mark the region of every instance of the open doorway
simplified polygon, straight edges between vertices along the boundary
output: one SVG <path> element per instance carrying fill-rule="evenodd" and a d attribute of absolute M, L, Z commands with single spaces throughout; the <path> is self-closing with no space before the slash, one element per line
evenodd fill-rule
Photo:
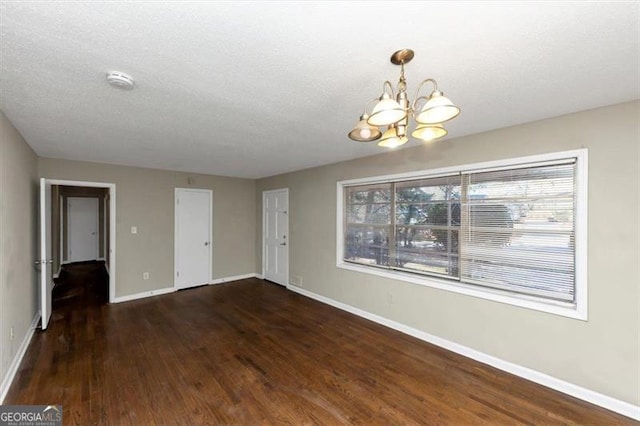
<path fill-rule="evenodd" d="M 41 207 L 40 211 L 41 247 L 41 288 L 40 292 L 42 328 L 46 329 L 54 309 L 61 315 L 75 306 L 101 305 L 115 300 L 115 184 L 107 183 L 41 179 Z"/>
<path fill-rule="evenodd" d="M 106 255 L 109 251 L 108 227 L 109 217 L 109 189 L 105 188 L 62 185 L 52 185 L 52 220 L 51 224 L 53 264 L 54 268 L 53 309 L 72 309 L 79 306 L 97 306 L 108 303 L 109 289 L 108 261 Z"/>
<path fill-rule="evenodd" d="M 109 265 L 108 254 L 110 250 L 109 232 L 110 226 L 110 197 L 109 188 L 87 187 L 64 185 L 52 185 L 51 192 L 52 214 L 51 227 L 52 251 L 54 278 L 56 278 L 64 265 L 84 261 L 104 261 L 108 271 Z"/>

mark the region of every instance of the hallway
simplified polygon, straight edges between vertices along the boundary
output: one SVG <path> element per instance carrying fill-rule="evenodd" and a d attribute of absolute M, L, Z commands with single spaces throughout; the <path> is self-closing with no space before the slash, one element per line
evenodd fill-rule
<path fill-rule="evenodd" d="M 53 290 L 53 312 L 51 321 L 55 321 L 60 319 L 74 310 L 92 306 L 97 307 L 108 304 L 109 276 L 105 269 L 104 261 L 88 261 L 74 263 L 63 265 L 59 278 L 55 279 L 56 284 Z"/>

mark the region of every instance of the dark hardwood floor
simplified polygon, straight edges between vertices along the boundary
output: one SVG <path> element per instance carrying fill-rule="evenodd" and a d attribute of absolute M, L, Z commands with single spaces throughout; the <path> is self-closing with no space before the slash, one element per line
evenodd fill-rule
<path fill-rule="evenodd" d="M 209 286 L 116 305 L 106 305 L 98 297 L 58 298 L 49 330 L 36 333 L 4 404 L 63 404 L 65 424 L 149 425 L 154 424 L 196 425 L 201 424 L 424 424 L 429 425 L 506 424 L 633 424 L 633 420 L 524 380 L 296 294 L 256 278 L 221 285 Z M 105 275 L 93 277 L 86 269 L 84 279 L 105 280 Z"/>
<path fill-rule="evenodd" d="M 103 261 L 89 261 L 63 265 L 59 278 L 55 279 L 56 284 L 53 290 L 53 303 L 54 311 L 62 314 L 70 310 L 75 310 L 81 307 L 98 306 L 108 303 L 108 296 L 109 276 L 105 269 Z"/>

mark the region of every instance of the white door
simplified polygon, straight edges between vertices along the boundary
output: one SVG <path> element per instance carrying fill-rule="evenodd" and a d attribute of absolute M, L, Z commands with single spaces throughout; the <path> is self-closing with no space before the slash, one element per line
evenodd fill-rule
<path fill-rule="evenodd" d="M 67 198 L 68 224 L 68 259 L 72 262 L 84 261 L 97 259 L 98 241 L 98 198 L 74 197 Z"/>
<path fill-rule="evenodd" d="M 265 279 L 286 286 L 288 283 L 288 258 L 289 252 L 288 229 L 288 189 L 268 191 L 263 192 L 263 275 Z"/>
<path fill-rule="evenodd" d="M 41 324 L 44 331 L 47 327 L 52 311 L 52 290 L 53 286 L 52 267 L 51 217 L 51 183 L 41 177 L 40 185 L 40 259 L 36 261 L 40 266 L 40 291 L 41 313 Z"/>
<path fill-rule="evenodd" d="M 182 289 L 211 283 L 212 248 L 211 244 L 212 238 L 211 232 L 212 212 L 212 190 L 184 189 L 176 188 L 175 227 L 175 288 Z"/>

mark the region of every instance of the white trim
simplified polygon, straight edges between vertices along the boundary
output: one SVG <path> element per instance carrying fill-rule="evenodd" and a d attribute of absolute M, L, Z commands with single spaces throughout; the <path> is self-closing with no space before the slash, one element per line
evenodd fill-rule
<path fill-rule="evenodd" d="M 22 361 L 37 326 L 40 321 L 40 311 L 38 311 L 34 317 L 31 324 L 20 345 L 4 377 L 0 386 L 0 404 L 3 404 L 6 396 L 9 390 Z"/>
<path fill-rule="evenodd" d="M 44 178 L 40 178 L 39 197 L 39 237 L 40 269 L 39 280 L 40 311 L 41 317 L 42 329 L 46 330 L 50 318 L 52 313 L 52 297 L 53 285 L 49 289 L 48 282 L 48 255 L 53 254 L 47 252 L 48 247 L 47 240 L 47 234 L 51 243 L 51 211 L 47 212 L 47 180 Z M 49 190 L 53 186 L 50 183 Z M 48 195 L 52 194 L 50 190 Z"/>
<path fill-rule="evenodd" d="M 265 277 L 261 274 L 255 274 L 255 276 L 258 280 L 259 279 L 263 280 L 264 278 Z"/>
<path fill-rule="evenodd" d="M 456 281 L 451 281 L 434 277 L 419 275 L 400 271 L 377 268 L 345 262 L 335 265 L 339 268 L 402 281 L 456 293 L 520 307 L 576 319 L 585 320 L 575 308 L 572 304 L 565 303 L 558 301 L 549 301 L 541 302 L 533 296 L 511 294 L 505 291 L 487 288 L 480 288 Z"/>
<path fill-rule="evenodd" d="M 288 289 L 302 295 L 393 329 L 448 350 L 539 384 L 602 407 L 640 421 L 640 406 L 629 403 L 585 388 L 540 372 L 496 357 L 408 326 L 386 318 L 292 285 L 287 285 Z"/>
<path fill-rule="evenodd" d="M 63 234 L 67 224 L 63 221 L 64 213 L 64 207 L 63 202 L 65 202 L 66 198 L 62 196 L 59 186 L 58 185 L 59 202 L 59 206 L 60 210 L 59 215 L 59 243 L 60 247 L 59 248 L 58 257 L 59 265 L 62 266 L 66 257 L 63 251 L 64 236 Z"/>
<path fill-rule="evenodd" d="M 140 299 L 171 293 L 175 292 L 177 290 L 173 287 L 166 288 L 148 291 L 129 295 L 122 296 L 115 298 L 114 303 L 120 303 Z"/>
<path fill-rule="evenodd" d="M 489 300 L 584 321 L 588 320 L 587 247 L 587 214 L 588 180 L 587 176 L 588 164 L 588 149 L 574 150 L 456 166 L 388 175 L 339 181 L 336 185 L 336 267 L 402 281 Z M 576 158 L 576 185 L 575 244 L 575 274 L 576 286 L 575 293 L 576 303 L 572 304 L 547 300 L 540 298 L 481 287 L 445 279 L 350 263 L 343 260 L 344 252 L 344 188 L 351 185 L 406 180 L 411 178 L 444 176 L 457 172 L 481 171 L 525 167 L 532 165 L 557 163 L 570 158 Z"/>
<path fill-rule="evenodd" d="M 344 235 L 345 231 L 344 208 L 345 201 L 344 188 L 344 181 L 338 181 L 336 184 L 336 265 L 338 266 L 344 262 Z"/>
<path fill-rule="evenodd" d="M 182 287 L 178 286 L 177 274 L 176 270 L 178 265 L 178 220 L 179 222 L 178 213 L 178 195 L 180 191 L 207 193 L 209 197 L 209 254 L 208 258 L 209 262 L 209 274 L 208 281 L 211 282 L 213 278 L 213 191 L 210 189 L 188 188 L 180 188 L 176 187 L 174 190 L 174 277 L 174 289 L 179 290 L 188 288 L 190 287 Z M 192 286 L 197 288 L 198 285 Z"/>
<path fill-rule="evenodd" d="M 258 275 L 255 273 L 247 273 L 249 274 L 245 274 L 239 275 L 226 277 L 215 279 L 210 282 L 210 285 L 214 285 L 224 283 L 241 280 L 252 278 L 256 278 Z"/>
<path fill-rule="evenodd" d="M 107 202 L 108 194 L 103 194 L 101 199 L 103 204 L 102 213 L 103 217 L 101 234 L 103 238 L 102 251 L 103 256 L 102 257 L 102 261 L 107 255 L 107 239 L 106 235 L 107 227 L 107 216 L 108 218 L 107 209 Z"/>
<path fill-rule="evenodd" d="M 267 193 L 285 192 L 287 197 L 287 237 L 288 239 L 286 247 L 287 257 L 287 265 L 286 278 L 283 283 L 276 283 L 285 286 L 289 284 L 290 254 L 290 242 L 289 233 L 290 225 L 289 220 L 290 206 L 289 187 L 284 188 L 262 191 L 262 270 L 260 276 L 263 280 L 265 275 L 265 251 L 266 247 L 265 234 L 265 225 L 266 221 L 265 208 L 264 209 Z"/>
<path fill-rule="evenodd" d="M 265 211 L 265 206 L 266 192 L 268 191 L 262 191 L 262 202 L 261 206 L 262 214 L 262 229 L 261 244 L 262 248 L 261 261 L 261 274 L 264 278 L 265 272 L 265 224 L 266 220 Z"/>
<path fill-rule="evenodd" d="M 576 214 L 574 236 L 575 234 L 575 256 L 576 304 L 575 311 L 579 319 L 588 320 L 588 153 L 587 149 L 581 149 L 574 155 L 577 159 L 576 170 L 576 195 L 575 216 Z"/>
<path fill-rule="evenodd" d="M 172 287 L 169 287 L 161 289 L 153 290 L 145 292 L 117 297 L 113 303 L 120 303 L 140 299 L 166 294 L 172 293 L 178 291 L 179 289 Z M 208 285 L 212 285 L 229 282 L 251 278 L 258 276 L 254 273 L 249 273 L 247 274 L 219 278 L 211 281 Z"/>
<path fill-rule="evenodd" d="M 168 287 L 157 290 L 146 291 L 141 293 L 131 294 L 124 296 L 116 297 L 115 303 L 128 302 L 132 300 L 145 299 L 148 297 L 157 296 L 164 294 L 174 293 L 179 290 L 185 290 L 183 289 L 178 289 L 174 287 Z M 224 283 L 232 281 L 244 280 L 248 278 L 254 278 L 258 275 L 252 272 L 251 274 L 237 275 L 230 277 L 218 278 L 210 282 L 209 285 L 212 285 Z M 105 267 L 107 266 L 105 263 Z"/>
<path fill-rule="evenodd" d="M 54 179 L 45 179 L 53 185 L 59 185 L 85 187 L 108 188 L 109 190 L 110 202 L 110 230 L 109 241 L 110 239 L 109 267 L 112 273 L 109 274 L 109 303 L 115 303 L 116 285 L 116 184 L 114 183 L 67 180 Z M 61 253 L 61 265 L 69 262 L 62 262 L 62 250 Z"/>
<path fill-rule="evenodd" d="M 536 163 L 553 162 L 557 164 L 558 160 L 586 155 L 587 149 L 572 150 L 528 156 L 475 163 L 451 166 L 434 169 L 414 171 L 394 174 L 352 179 L 340 181 L 337 183 L 343 186 L 404 180 L 423 177 L 433 177 L 444 176 L 461 172 L 474 171 L 497 170 L 507 168 L 527 167 L 528 165 Z"/>

